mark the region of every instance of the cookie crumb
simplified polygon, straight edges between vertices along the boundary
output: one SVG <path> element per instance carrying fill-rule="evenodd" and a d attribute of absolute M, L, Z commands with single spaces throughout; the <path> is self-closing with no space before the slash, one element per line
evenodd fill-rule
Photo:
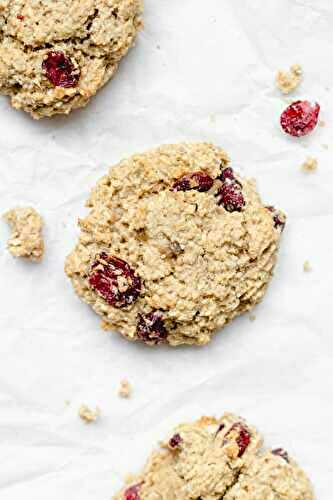
<path fill-rule="evenodd" d="M 6 212 L 3 216 L 4 220 L 9 224 L 12 232 L 10 239 L 8 240 L 7 247 L 13 257 L 22 257 L 28 260 L 38 262 L 42 260 L 44 252 L 44 243 L 42 233 L 43 223 L 43 219 L 34 208 L 28 207 L 16 207 Z"/>
<path fill-rule="evenodd" d="M 69 400 L 65 400 L 65 406 L 67 407 L 71 405 L 69 404 L 71 404 Z"/>
<path fill-rule="evenodd" d="M 307 260 L 306 260 L 303 265 L 303 268 L 304 272 L 310 272 L 312 271 L 312 267 L 309 261 Z"/>
<path fill-rule="evenodd" d="M 89 407 L 83 404 L 79 409 L 78 416 L 87 423 L 90 423 L 96 421 L 100 416 L 100 410 L 97 406 L 95 411 L 90 409 Z"/>
<path fill-rule="evenodd" d="M 308 157 L 301 167 L 302 171 L 307 172 L 312 172 L 316 171 L 318 167 L 318 163 L 317 159 L 312 157 Z"/>
<path fill-rule="evenodd" d="M 125 379 L 120 382 L 120 386 L 118 392 L 119 397 L 127 399 L 128 398 L 131 396 L 131 391 L 132 393 L 130 382 L 129 384 L 128 380 Z"/>
<path fill-rule="evenodd" d="M 254 314 L 249 314 L 249 320 L 252 322 L 256 320 L 256 315 Z"/>
<path fill-rule="evenodd" d="M 280 91 L 284 94 L 288 94 L 295 90 L 299 85 L 302 79 L 302 74 L 303 74 L 301 66 L 297 64 L 291 66 L 289 72 L 278 71 L 276 78 L 276 84 Z"/>
<path fill-rule="evenodd" d="M 319 126 L 321 127 L 325 127 L 326 126 L 326 122 L 324 120 L 320 120 L 319 122 Z"/>

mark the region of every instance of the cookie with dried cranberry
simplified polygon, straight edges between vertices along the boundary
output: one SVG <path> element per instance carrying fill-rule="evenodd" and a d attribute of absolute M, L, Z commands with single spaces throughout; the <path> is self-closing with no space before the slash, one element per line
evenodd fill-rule
<path fill-rule="evenodd" d="M 203 345 L 210 341 L 216 331 L 222 328 L 236 316 L 251 309 L 262 299 L 273 272 L 285 219 L 284 214 L 271 206 L 265 206 L 258 195 L 254 181 L 240 177 L 229 164 L 228 157 L 222 149 L 206 143 L 195 143 L 164 146 L 130 158 L 113 167 L 99 182 L 88 201 L 89 215 L 80 221 L 81 233 L 78 243 L 66 262 L 66 272 L 71 279 L 77 294 L 102 317 L 104 327 L 117 330 L 129 340 L 137 340 L 153 345 L 164 342 L 172 345 L 187 344 Z"/>
<path fill-rule="evenodd" d="M 141 474 L 134 478 L 120 493 L 115 496 L 113 500 L 152 500 L 156 498 L 172 500 L 248 500 L 315 500 L 311 485 L 305 474 L 283 449 L 268 451 L 263 450 L 262 438 L 255 429 L 242 419 L 230 414 L 226 414 L 218 420 L 210 417 L 204 417 L 195 423 L 178 426 L 159 451 L 153 452 Z"/>
<path fill-rule="evenodd" d="M 3 0 L 0 4 L 0 93 L 10 96 L 12 104 L 15 108 L 24 110 L 37 119 L 58 114 L 67 114 L 72 110 L 86 105 L 90 99 L 116 72 L 119 62 L 133 44 L 137 34 L 142 25 L 143 0 L 43 0 L 37 2 L 33 0 Z"/>

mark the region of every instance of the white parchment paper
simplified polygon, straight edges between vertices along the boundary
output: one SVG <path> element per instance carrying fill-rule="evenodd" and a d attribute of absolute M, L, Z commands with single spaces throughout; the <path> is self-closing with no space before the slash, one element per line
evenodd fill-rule
<path fill-rule="evenodd" d="M 32 204 L 45 216 L 46 258 L 40 266 L 12 259 L 4 248 L 9 231 L 3 222 L 0 226 L 1 359 L 0 365 L 0 500 L 107 500 L 121 487 L 125 474 L 139 470 L 153 446 L 178 422 L 230 410 L 244 416 L 264 433 L 268 445 L 286 447 L 310 474 L 319 500 L 332 500 L 333 472 L 332 320 L 333 192 L 333 107 L 332 96 L 333 74 L 333 2 L 329 0 L 146 0 L 145 29 L 113 80 L 86 108 L 67 117 L 35 122 L 23 113 L 12 110 L 6 98 L 0 98 L 0 208 L 2 212 L 17 204 Z M 246 316 L 237 320 L 205 348 L 150 349 L 100 331 L 98 318 L 77 299 L 63 271 L 63 263 L 77 236 L 76 219 L 85 214 L 84 202 L 93 184 L 112 164 L 133 153 L 167 142 L 209 140 L 224 147 L 243 174 L 256 177 L 264 200 L 286 209 L 289 218 L 273 283 L 253 322 Z M 276 70 L 298 63 L 304 67 L 304 82 L 293 97 L 319 101 L 326 124 L 304 139 L 296 140 L 282 134 L 278 125 L 279 115 L 287 103 L 274 86 Z M 101 408 L 102 418 L 90 427 L 78 419 L 77 412 L 82 403 Z M 124 376 L 132 383 L 134 390 L 131 400 L 119 400 L 116 389 Z M 318 158 L 318 172 L 310 174 L 301 173 L 300 166 L 309 155 Z M 313 272 L 303 273 L 303 261 L 310 260 Z"/>

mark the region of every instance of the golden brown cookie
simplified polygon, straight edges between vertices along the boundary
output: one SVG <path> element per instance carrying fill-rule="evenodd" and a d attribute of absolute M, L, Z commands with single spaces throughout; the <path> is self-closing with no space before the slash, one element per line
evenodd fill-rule
<path fill-rule="evenodd" d="M 108 174 L 99 181 L 88 202 L 90 214 L 80 222 L 81 234 L 78 243 L 66 262 L 66 273 L 71 279 L 76 293 L 102 317 L 104 328 L 116 329 L 129 340 L 140 340 L 150 344 L 166 342 L 172 345 L 187 344 L 207 344 L 216 332 L 238 315 L 253 308 L 262 298 L 272 275 L 285 218 L 282 213 L 262 203 L 253 180 L 241 178 L 228 164 L 227 154 L 221 149 L 205 142 L 164 146 L 127 159 L 111 169 Z"/>

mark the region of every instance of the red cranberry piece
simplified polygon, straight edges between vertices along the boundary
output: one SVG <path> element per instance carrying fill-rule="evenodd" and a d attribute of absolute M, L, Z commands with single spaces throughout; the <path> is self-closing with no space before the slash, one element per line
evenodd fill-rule
<path fill-rule="evenodd" d="M 196 190 L 200 192 L 205 192 L 209 190 L 213 185 L 214 181 L 208 174 L 199 171 L 182 177 L 175 182 L 172 189 L 174 191 L 179 191 Z"/>
<path fill-rule="evenodd" d="M 300 101 L 300 100 L 293 103 L 289 106 L 286 109 L 281 115 L 280 122 L 283 129 L 286 133 L 296 137 L 305 136 L 313 130 L 317 124 L 320 110 L 320 107 L 318 103 L 312 104 L 307 101 Z"/>
<path fill-rule="evenodd" d="M 182 442 L 182 438 L 181 438 L 180 434 L 176 433 L 169 441 L 169 447 L 173 449 L 178 448 L 181 442 Z"/>
<path fill-rule="evenodd" d="M 245 205 L 244 197 L 242 193 L 241 186 L 237 181 L 228 181 L 223 183 L 219 190 L 217 194 L 218 199 L 218 204 L 223 206 L 226 210 L 230 212 L 241 211 Z"/>
<path fill-rule="evenodd" d="M 282 217 L 281 213 L 272 206 L 267 206 L 266 209 L 269 210 L 272 214 L 273 219 L 274 223 L 274 227 L 283 231 L 286 223 L 285 218 Z"/>
<path fill-rule="evenodd" d="M 164 325 L 164 322 L 161 314 L 152 312 L 144 315 L 138 313 L 137 333 L 138 337 L 142 340 L 146 342 L 152 342 L 157 343 L 161 342 L 166 339 L 167 335 L 167 331 Z"/>
<path fill-rule="evenodd" d="M 17 15 L 17 19 L 21 21 L 23 21 L 25 18 L 25 16 L 21 15 Z"/>
<path fill-rule="evenodd" d="M 52 51 L 47 54 L 46 59 L 42 62 L 42 67 L 45 72 L 47 77 L 52 84 L 57 87 L 71 88 L 77 86 L 80 76 L 80 70 L 74 66 L 70 58 L 66 56 L 63 52 L 59 51 Z"/>
<path fill-rule="evenodd" d="M 276 449 L 272 450 L 272 454 L 273 454 L 280 457 L 286 461 L 288 464 L 289 462 L 289 456 L 287 452 L 283 449 L 281 448 Z"/>
<path fill-rule="evenodd" d="M 97 256 L 95 261 L 92 266 L 92 270 L 89 279 L 90 286 L 112 306 L 119 308 L 129 305 L 135 302 L 139 295 L 141 290 L 141 281 L 140 277 L 136 276 L 134 270 L 130 267 L 126 261 L 102 252 Z"/>
<path fill-rule="evenodd" d="M 239 459 L 244 453 L 249 445 L 251 440 L 251 436 L 248 430 L 239 422 L 236 423 L 232 425 L 232 426 L 226 435 L 226 438 L 230 433 L 235 432 L 239 433 L 238 434 L 236 440 L 237 445 L 239 449 L 238 455 Z"/>
<path fill-rule="evenodd" d="M 130 487 L 125 491 L 124 496 L 124 500 L 140 500 L 139 490 L 140 486 L 139 485 L 135 485 Z"/>
<path fill-rule="evenodd" d="M 235 180 L 234 173 L 233 169 L 230 167 L 225 167 L 227 168 L 223 168 L 219 177 L 218 178 L 223 182 L 227 181 L 226 180 L 226 179 Z"/>

